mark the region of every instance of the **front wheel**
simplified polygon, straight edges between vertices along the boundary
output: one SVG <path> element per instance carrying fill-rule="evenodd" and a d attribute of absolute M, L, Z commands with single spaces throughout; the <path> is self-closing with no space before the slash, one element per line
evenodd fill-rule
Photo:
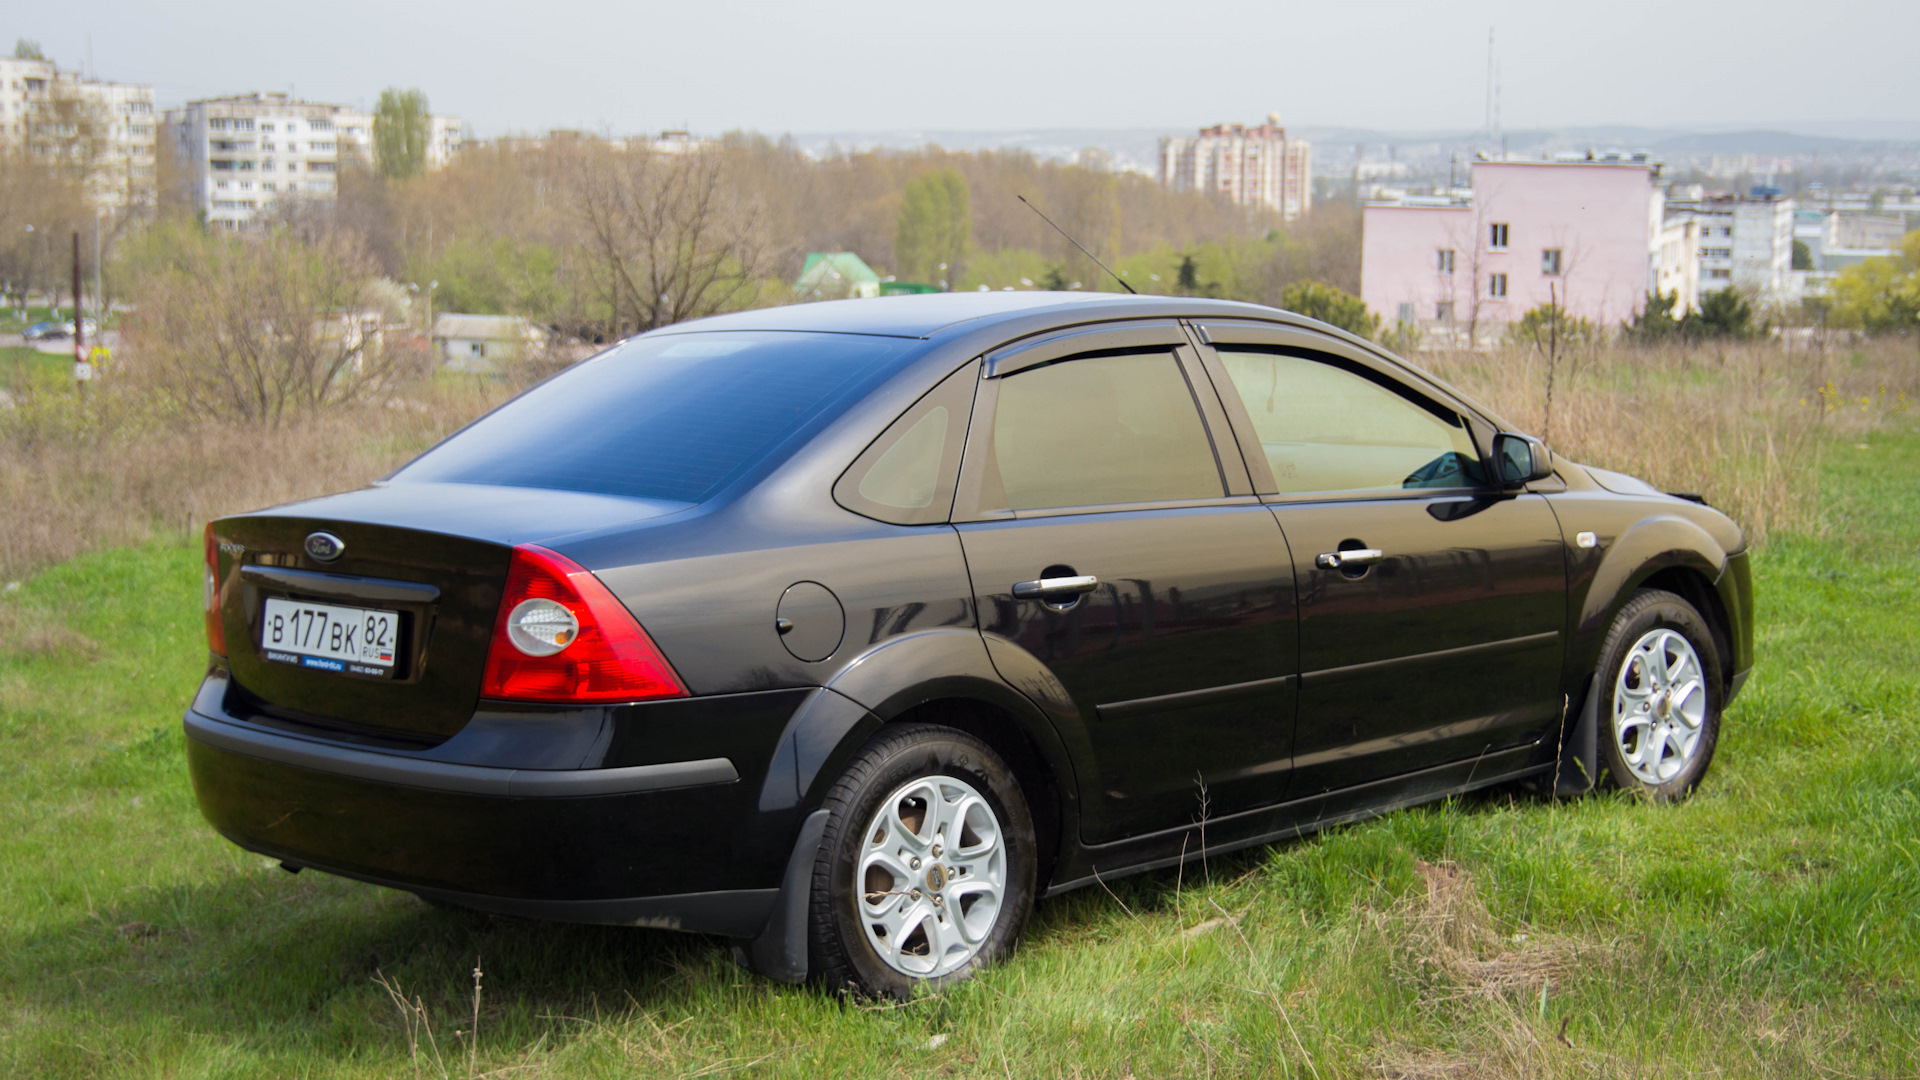
<path fill-rule="evenodd" d="M 832 987 L 904 1000 L 921 987 L 936 988 L 962 979 L 1011 951 L 1030 913 L 1035 889 L 1037 843 L 1029 809 L 1012 770 L 983 741 L 955 729 L 908 723 L 880 734 L 857 755 L 825 799 L 830 814 L 812 882 L 809 934 L 810 966 Z"/>
<path fill-rule="evenodd" d="M 1694 789 L 1709 766 L 1719 735 L 1723 686 L 1719 654 L 1709 625 L 1693 606 L 1675 593 L 1649 589 L 1636 594 L 1619 613 L 1603 645 L 1600 668 L 1600 750 L 1611 779 L 1620 788 L 1658 799 L 1682 799 Z"/>

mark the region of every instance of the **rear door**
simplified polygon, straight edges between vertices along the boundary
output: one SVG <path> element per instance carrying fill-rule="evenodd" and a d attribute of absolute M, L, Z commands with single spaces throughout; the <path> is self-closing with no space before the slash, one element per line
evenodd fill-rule
<path fill-rule="evenodd" d="M 1556 518 L 1542 495 L 1504 492 L 1489 484 L 1483 463 L 1492 431 L 1435 385 L 1322 335 L 1275 328 L 1218 324 L 1199 327 L 1211 347 L 1205 357 L 1239 430 L 1246 458 L 1291 547 L 1300 608 L 1300 698 L 1290 799 L 1361 784 L 1529 742 L 1559 717 L 1566 586 L 1565 552 Z"/>
<path fill-rule="evenodd" d="M 1228 441 L 1216 448 L 1209 429 L 1225 432 L 1219 402 L 1177 324 L 1170 321 L 1075 332 L 989 357 L 970 432 L 956 517 L 985 634 L 1029 652 L 1056 675 L 1080 710 L 1081 730 L 1062 733 L 1074 750 L 1086 841 L 1096 842 L 1177 826 L 1275 801 L 1284 791 L 1294 704 L 1294 616 L 1291 560 L 1271 514 L 1253 495 L 1237 449 Z"/>

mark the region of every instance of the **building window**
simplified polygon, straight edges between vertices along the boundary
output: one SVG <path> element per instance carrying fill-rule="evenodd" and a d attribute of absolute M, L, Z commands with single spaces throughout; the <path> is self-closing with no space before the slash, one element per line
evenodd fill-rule
<path fill-rule="evenodd" d="M 1411 303 L 1402 303 L 1398 305 L 1396 321 L 1401 324 L 1412 324 L 1415 320 L 1415 306 Z"/>
<path fill-rule="evenodd" d="M 1509 244 L 1509 223 L 1492 223 L 1489 228 L 1489 246 L 1495 250 L 1506 249 Z"/>
<path fill-rule="evenodd" d="M 1552 276 L 1559 276 L 1562 272 L 1562 249 L 1543 249 L 1541 260 L 1541 270 L 1543 275 Z"/>
<path fill-rule="evenodd" d="M 1454 305 L 1452 301 L 1436 303 L 1436 319 L 1443 322 L 1452 322 L 1454 317 Z"/>
<path fill-rule="evenodd" d="M 1503 298 L 1507 296 L 1508 275 L 1504 273 L 1497 273 L 1489 275 L 1488 286 L 1488 296 L 1496 298 Z"/>
<path fill-rule="evenodd" d="M 1727 280 L 1731 278 L 1731 270 L 1727 268 L 1710 268 L 1707 273 L 1709 279 Z"/>
<path fill-rule="evenodd" d="M 1436 253 L 1436 267 L 1439 273 L 1450 274 L 1454 271 L 1455 253 L 1453 249 L 1439 249 Z"/>

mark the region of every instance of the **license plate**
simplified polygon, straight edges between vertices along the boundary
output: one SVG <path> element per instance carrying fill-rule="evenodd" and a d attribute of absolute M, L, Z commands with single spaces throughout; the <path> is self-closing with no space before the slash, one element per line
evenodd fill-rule
<path fill-rule="evenodd" d="M 400 614 L 392 611 L 266 598 L 262 621 L 260 654 L 266 660 L 326 671 L 385 677 L 394 675 Z"/>

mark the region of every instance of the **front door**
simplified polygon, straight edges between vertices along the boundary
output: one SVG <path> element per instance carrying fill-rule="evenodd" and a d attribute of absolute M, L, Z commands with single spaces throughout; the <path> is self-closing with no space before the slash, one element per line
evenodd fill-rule
<path fill-rule="evenodd" d="M 1543 496 L 1492 489 L 1466 416 L 1429 389 L 1358 358 L 1218 343 L 1216 368 L 1236 390 L 1272 476 L 1270 503 L 1290 545 L 1299 597 L 1301 693 L 1289 798 L 1307 797 L 1513 746 L 1540 736 L 1559 716 L 1566 581 L 1565 555 L 1557 520 Z"/>
<path fill-rule="evenodd" d="M 1116 354 L 1070 356 L 989 379 L 983 386 L 966 468 L 981 479 L 973 521 L 958 525 L 985 633 L 1029 652 L 1057 677 L 1079 708 L 1080 732 L 1062 732 L 1076 756 L 1084 839 L 1093 843 L 1185 825 L 1278 800 L 1284 790 L 1294 703 L 1295 614 L 1292 562 L 1270 511 L 1249 494 L 1229 496 L 1225 470 L 1202 417 L 1202 404 L 1220 408 L 1189 349 L 1168 346 Z M 1238 453 L 1228 441 L 1223 449 L 1243 492 L 1249 488 Z"/>

